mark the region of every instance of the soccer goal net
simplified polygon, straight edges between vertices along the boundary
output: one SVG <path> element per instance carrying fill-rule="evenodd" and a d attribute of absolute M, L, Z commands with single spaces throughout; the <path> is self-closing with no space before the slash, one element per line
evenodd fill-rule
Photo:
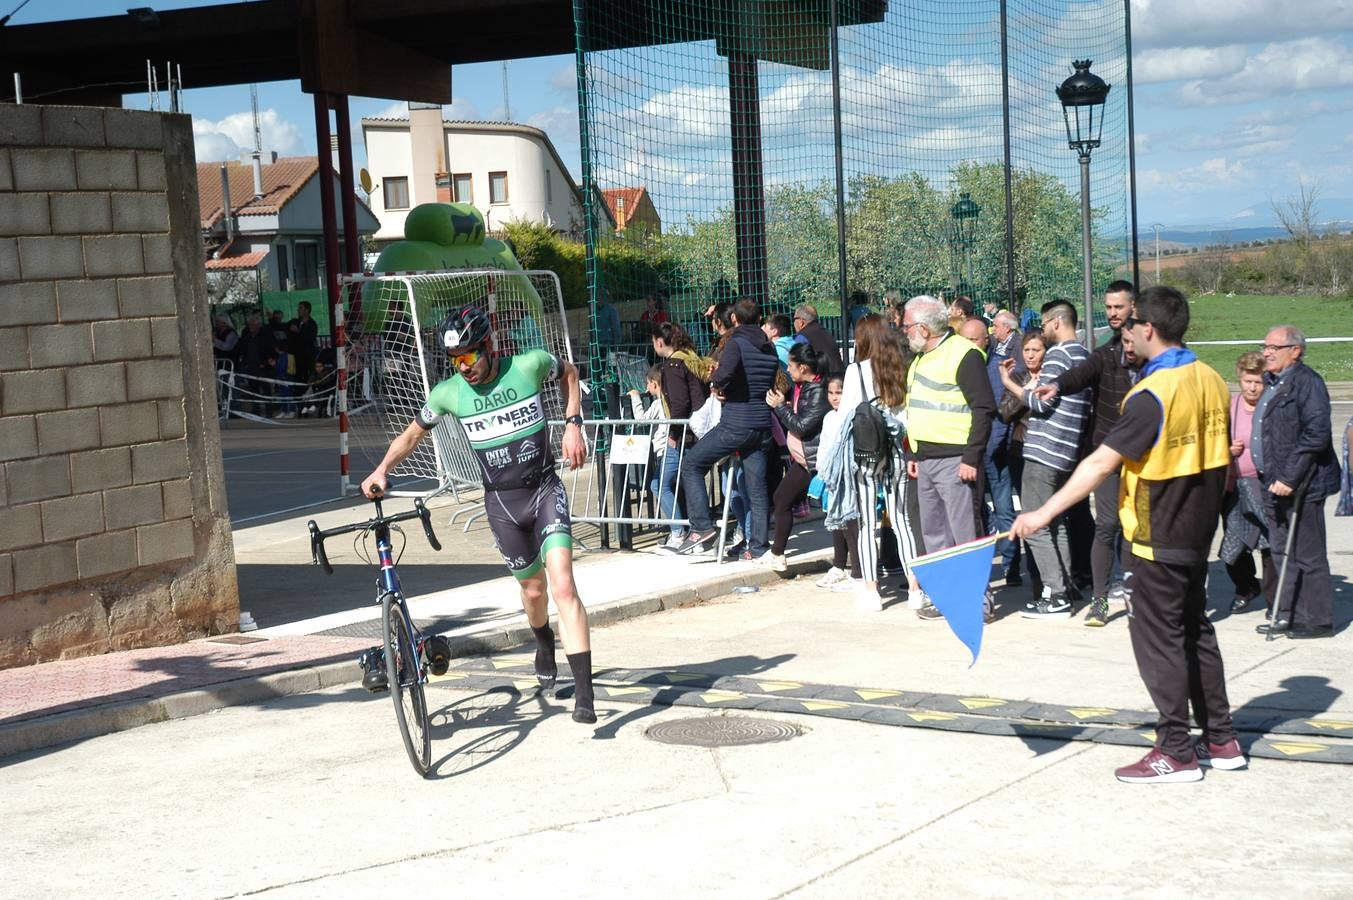
<path fill-rule="evenodd" d="M 494 325 L 497 351 L 505 356 L 542 348 L 563 360 L 573 360 L 558 277 L 551 271 L 466 270 L 425 274 L 346 276 L 348 350 L 347 359 L 350 404 L 357 410 L 348 420 L 354 474 L 369 472 L 381 460 L 391 439 L 405 430 L 421 409 L 432 387 L 454 374 L 437 329 L 450 311 L 469 305 L 485 310 Z M 398 482 L 395 494 L 429 495 L 449 490 L 455 495 L 481 486 L 481 475 L 463 428 L 451 417 L 444 417 L 412 455 L 392 471 Z M 556 382 L 541 391 L 549 419 L 563 418 L 563 398 Z M 557 453 L 561 436 L 557 430 L 551 436 Z"/>

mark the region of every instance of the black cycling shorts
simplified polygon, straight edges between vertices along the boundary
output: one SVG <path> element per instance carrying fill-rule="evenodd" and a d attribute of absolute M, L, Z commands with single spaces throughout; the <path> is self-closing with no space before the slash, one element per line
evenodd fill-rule
<path fill-rule="evenodd" d="M 538 485 L 528 488 L 488 491 L 485 495 L 486 516 L 497 547 L 512 574 L 519 579 L 533 576 L 543 568 L 546 552 L 557 546 L 572 547 L 571 525 L 564 483 L 552 472 Z"/>

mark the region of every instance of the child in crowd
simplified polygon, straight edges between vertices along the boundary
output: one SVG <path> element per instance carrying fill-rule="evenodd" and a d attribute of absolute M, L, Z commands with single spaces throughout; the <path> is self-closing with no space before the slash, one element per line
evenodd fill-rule
<path fill-rule="evenodd" d="M 649 368 L 646 374 L 645 391 L 653 400 L 645 409 L 642 393 L 636 389 L 628 391 L 634 419 L 642 421 L 647 421 L 668 418 L 662 391 L 662 364 L 655 364 Z M 668 427 L 665 423 L 651 427 L 651 445 L 654 463 L 649 469 L 651 476 L 647 487 L 653 497 L 661 497 L 661 477 L 664 470 L 664 456 L 668 448 Z"/>
<path fill-rule="evenodd" d="M 831 531 L 834 552 L 832 566 L 824 576 L 816 582 L 817 586 L 845 592 L 853 591 L 862 581 L 858 548 L 858 529 L 851 522 L 847 527 Z M 823 420 L 817 455 L 819 459 L 827 459 L 837 451 L 842 426 L 843 414 L 840 409 L 842 390 L 842 376 L 832 376 L 827 382 L 827 399 L 830 407 Z"/>

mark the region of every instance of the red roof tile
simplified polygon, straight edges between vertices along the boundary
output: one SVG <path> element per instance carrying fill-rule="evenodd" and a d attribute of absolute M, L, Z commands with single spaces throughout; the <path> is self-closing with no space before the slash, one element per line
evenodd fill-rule
<path fill-rule="evenodd" d="M 610 212 L 617 231 L 623 231 L 630 219 L 638 208 L 640 200 L 646 193 L 646 188 L 641 186 L 609 189 L 603 189 L 601 193 Z M 623 209 L 617 210 L 618 201 L 623 201 Z"/>
<path fill-rule="evenodd" d="M 205 262 L 205 270 L 247 270 L 257 268 L 268 255 L 270 251 L 266 250 L 254 251 L 230 252 L 218 259 L 208 258 Z"/>
<path fill-rule="evenodd" d="M 319 171 L 318 157 L 283 157 L 272 163 L 261 166 L 262 195 L 254 197 L 252 161 L 226 163 L 230 189 L 231 202 L 235 215 L 252 215 L 275 214 Z M 220 172 L 221 162 L 197 164 L 201 227 L 209 228 L 219 222 L 223 213 L 222 181 Z"/>

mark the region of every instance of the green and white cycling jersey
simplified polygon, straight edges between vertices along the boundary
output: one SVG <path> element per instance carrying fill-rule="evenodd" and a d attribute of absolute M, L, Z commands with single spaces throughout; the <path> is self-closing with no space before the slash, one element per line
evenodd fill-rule
<path fill-rule="evenodd" d="M 500 360 L 498 377 L 483 385 L 471 385 L 458 373 L 434 386 L 416 419 L 422 428 L 431 429 L 443 415 L 456 417 L 464 429 L 481 469 L 486 490 L 512 490 L 537 484 L 555 465 L 541 392 L 542 385 L 559 377 L 562 367 L 558 359 L 544 350 L 533 350 Z"/>

